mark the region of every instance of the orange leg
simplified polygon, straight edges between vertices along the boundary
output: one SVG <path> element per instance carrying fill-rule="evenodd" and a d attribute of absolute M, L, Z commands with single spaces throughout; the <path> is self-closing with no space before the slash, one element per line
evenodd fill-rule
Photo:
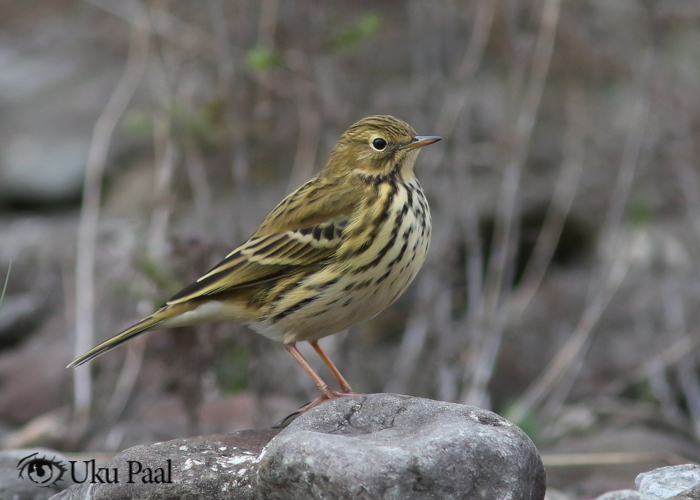
<path fill-rule="evenodd" d="M 311 341 L 310 344 L 318 354 L 330 370 L 332 374 L 339 384 L 343 393 L 348 394 L 354 394 L 350 386 L 334 364 L 326 354 L 321 348 L 317 341 Z"/>
<path fill-rule="evenodd" d="M 296 347 L 294 343 L 287 344 L 284 344 L 285 348 L 291 353 L 311 377 L 322 392 L 324 397 L 314 401 L 314 406 L 326 399 L 333 399 L 347 395 L 347 393 L 332 390 L 321 378 L 305 359 Z M 344 383 L 347 387 L 347 382 Z M 310 408 L 305 408 L 303 411 Z"/>

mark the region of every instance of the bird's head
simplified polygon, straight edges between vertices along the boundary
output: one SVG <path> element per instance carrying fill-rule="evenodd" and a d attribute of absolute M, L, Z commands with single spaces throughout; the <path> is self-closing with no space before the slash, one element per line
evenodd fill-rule
<path fill-rule="evenodd" d="M 350 127 L 341 137 L 331 154 L 324 170 L 325 175 L 344 175 L 354 171 L 366 177 L 385 176 L 394 173 L 404 176 L 411 175 L 417 154 L 420 148 L 442 139 L 436 136 L 418 136 L 413 128 L 405 122 L 389 115 L 379 115 L 362 119 Z"/>

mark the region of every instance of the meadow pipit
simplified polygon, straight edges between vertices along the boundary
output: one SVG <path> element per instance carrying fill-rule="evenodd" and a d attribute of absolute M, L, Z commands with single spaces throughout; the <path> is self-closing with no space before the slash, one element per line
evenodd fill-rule
<path fill-rule="evenodd" d="M 434 136 L 417 136 L 411 125 L 390 116 L 373 116 L 357 122 L 342 135 L 321 172 L 288 196 L 271 212 L 252 236 L 206 274 L 171 298 L 156 312 L 87 352 L 68 366 L 78 366 L 147 330 L 221 321 L 235 321 L 250 325 L 256 331 L 274 340 L 281 341 L 314 380 L 324 394 L 308 407 L 321 401 L 353 393 L 350 386 L 318 344 L 318 340 L 378 314 L 397 299 L 414 279 L 424 260 L 430 242 L 431 220 L 428 204 L 423 191 L 414 174 L 414 166 L 419 149 L 442 139 Z M 310 366 L 294 345 L 301 340 L 310 342 L 339 383 L 342 392 L 333 391 Z"/>

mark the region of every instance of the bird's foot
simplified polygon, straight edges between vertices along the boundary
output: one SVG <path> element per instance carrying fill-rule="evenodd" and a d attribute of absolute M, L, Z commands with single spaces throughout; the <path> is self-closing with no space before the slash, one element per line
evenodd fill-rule
<path fill-rule="evenodd" d="M 336 391 L 327 387 L 322 390 L 323 394 L 324 395 L 317 399 L 325 400 L 336 399 L 338 398 L 356 395 L 357 393 L 353 392 L 349 385 L 347 388 L 343 388 L 342 391 Z"/>
<path fill-rule="evenodd" d="M 290 424 L 295 419 L 304 413 L 324 402 L 333 399 L 358 395 L 360 393 L 356 393 L 351 390 L 347 392 L 343 391 L 343 392 L 333 390 L 327 387 L 323 395 L 307 403 L 294 412 L 287 416 L 274 426 L 276 428 L 284 428 Z"/>
<path fill-rule="evenodd" d="M 298 411 L 300 414 L 305 412 L 313 408 L 323 402 L 328 400 L 335 399 L 357 395 L 358 393 L 353 392 L 352 390 L 346 391 L 336 391 L 326 387 L 323 391 L 323 395 L 301 407 Z"/>

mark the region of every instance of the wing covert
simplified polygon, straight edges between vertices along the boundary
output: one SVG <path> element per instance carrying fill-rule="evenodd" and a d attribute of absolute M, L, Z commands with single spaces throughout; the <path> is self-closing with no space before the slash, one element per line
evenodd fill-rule
<path fill-rule="evenodd" d="M 249 286 L 276 279 L 303 267 L 315 264 L 334 255 L 342 240 L 344 231 L 359 200 L 359 194 L 342 198 L 337 197 L 337 191 L 331 190 L 325 192 L 312 180 L 287 197 L 278 206 L 265 220 L 258 231 L 202 277 L 172 297 L 166 304 L 170 305 L 185 302 L 191 299 Z M 308 197 L 308 190 L 313 190 L 316 196 Z"/>

